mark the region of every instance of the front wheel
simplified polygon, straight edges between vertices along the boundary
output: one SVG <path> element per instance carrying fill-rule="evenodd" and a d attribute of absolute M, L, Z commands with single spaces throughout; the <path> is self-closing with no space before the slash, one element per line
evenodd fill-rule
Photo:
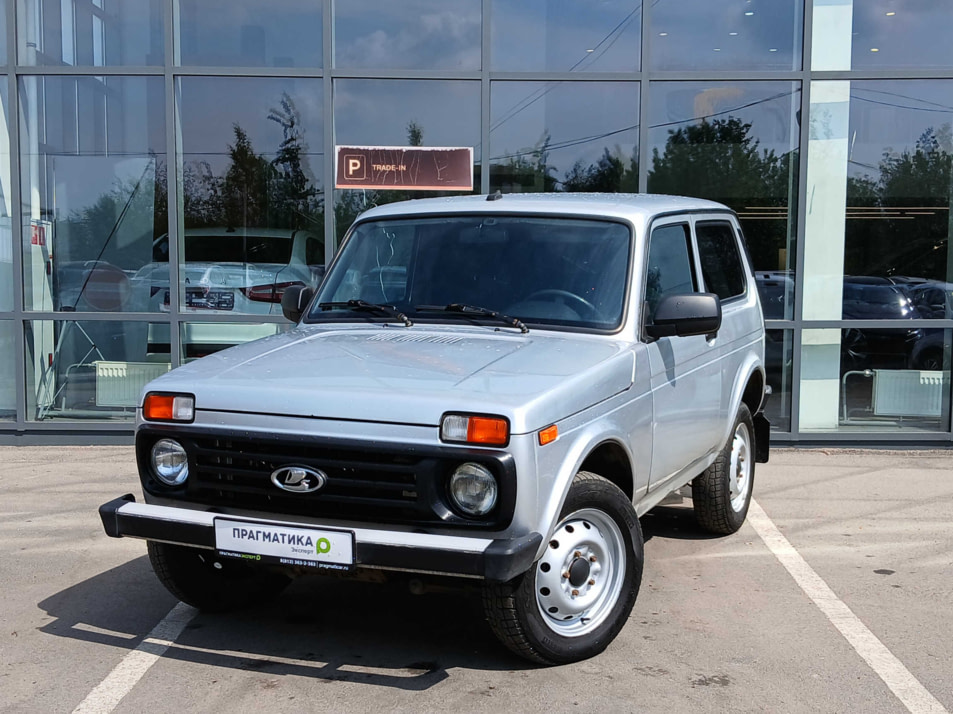
<path fill-rule="evenodd" d="M 572 483 L 558 523 L 544 553 L 528 572 L 507 583 L 487 585 L 484 591 L 484 604 L 487 618 L 496 636 L 512 651 L 530 660 L 545 664 L 564 664 L 589 658 L 603 651 L 622 629 L 638 595 L 643 569 L 643 539 L 637 516 L 631 502 L 617 486 L 595 474 L 580 471 Z"/>
<path fill-rule="evenodd" d="M 147 541 L 148 553 L 155 574 L 169 592 L 183 602 L 206 612 L 222 612 L 267 601 L 278 595 L 290 583 L 290 578 L 283 574 L 261 569 L 239 561 L 218 557 L 214 551 L 156 542 Z"/>
<path fill-rule="evenodd" d="M 753 491 L 755 460 L 755 450 L 753 421 L 748 407 L 742 403 L 737 414 L 733 429 L 726 443 L 712 464 L 692 482 L 692 500 L 697 523 L 707 531 L 720 534 L 730 534 L 736 532 L 745 521 Z"/>

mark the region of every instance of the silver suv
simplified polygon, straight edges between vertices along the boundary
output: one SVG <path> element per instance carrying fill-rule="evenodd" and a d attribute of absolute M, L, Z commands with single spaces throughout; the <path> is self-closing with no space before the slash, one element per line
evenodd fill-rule
<path fill-rule="evenodd" d="M 662 195 L 495 195 L 404 202 L 371 209 L 356 221 L 320 288 L 288 287 L 282 307 L 296 328 L 188 364 L 146 385 L 137 423 L 136 448 L 145 504 L 126 494 L 99 509 L 108 535 L 144 538 L 158 579 L 178 598 L 202 609 L 221 610 L 275 596 L 295 575 L 377 569 L 480 579 L 488 622 L 504 644 L 524 657 L 543 663 L 568 663 L 600 653 L 622 629 L 639 592 L 644 558 L 639 517 L 674 493 L 689 493 L 701 528 L 731 534 L 743 525 L 752 493 L 755 462 L 768 460 L 768 424 L 762 413 L 765 389 L 763 316 L 736 216 L 720 203 Z"/>

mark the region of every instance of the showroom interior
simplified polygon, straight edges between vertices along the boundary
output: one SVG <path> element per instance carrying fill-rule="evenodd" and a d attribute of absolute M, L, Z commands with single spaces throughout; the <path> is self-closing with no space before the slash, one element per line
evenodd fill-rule
<path fill-rule="evenodd" d="M 147 381 L 194 358 L 290 328 L 280 309 L 281 292 L 291 284 L 317 285 L 354 217 L 370 206 L 439 192 L 335 188 L 335 146 L 468 147 L 473 153 L 473 192 L 642 192 L 692 195 L 724 202 L 739 214 L 765 311 L 772 439 L 776 444 L 945 445 L 951 441 L 951 340 L 953 336 L 953 255 L 949 248 L 953 142 L 953 48 L 944 32 L 953 22 L 953 3 L 914 0 L 446 0 L 2 0 L 0 12 L 0 444 L 130 443 L 140 390 Z"/>

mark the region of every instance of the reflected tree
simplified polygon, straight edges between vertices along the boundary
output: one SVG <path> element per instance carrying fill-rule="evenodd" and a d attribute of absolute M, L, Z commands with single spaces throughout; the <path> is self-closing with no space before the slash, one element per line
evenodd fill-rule
<path fill-rule="evenodd" d="M 883 153 L 875 178 L 868 174 L 848 178 L 848 206 L 880 209 L 870 213 L 876 220 L 847 220 L 845 270 L 849 274 L 883 276 L 900 275 L 945 281 L 951 277 L 948 248 L 953 158 L 953 131 L 948 123 L 938 128 L 930 127 L 922 133 L 911 150 Z"/>
<path fill-rule="evenodd" d="M 166 163 L 155 155 L 147 159 L 143 158 L 143 172 L 136 178 L 119 179 L 92 204 L 70 212 L 65 218 L 57 221 L 56 231 L 59 238 L 57 257 L 59 263 L 71 261 L 102 260 L 116 265 L 138 267 L 149 260 L 149 248 L 154 238 L 167 231 L 167 203 Z"/>
<path fill-rule="evenodd" d="M 280 103 L 280 108 L 271 110 L 267 118 L 282 126 L 283 140 L 272 163 L 274 174 L 271 179 L 269 200 L 272 205 L 272 223 L 284 227 L 297 226 L 302 220 L 323 226 L 323 197 L 305 173 L 301 159 L 308 149 L 303 140 L 299 114 L 290 96 L 285 92 Z"/>
<path fill-rule="evenodd" d="M 246 131 L 238 124 L 233 125 L 233 142 L 227 146 L 228 167 L 219 175 L 206 160 L 188 161 L 183 167 L 182 188 L 185 224 L 187 228 L 212 226 L 287 228 L 307 228 L 321 232 L 323 228 L 323 194 L 316 186 L 307 165 L 307 148 L 299 112 L 290 96 L 284 92 L 277 107 L 270 109 L 266 118 L 282 127 L 282 138 L 271 160 L 256 151 Z"/>
<path fill-rule="evenodd" d="M 503 163 L 494 163 L 491 167 L 491 184 L 500 187 L 503 192 L 550 192 L 556 190 L 558 182 L 554 175 L 555 169 L 549 162 L 550 146 L 552 141 L 550 132 L 546 129 L 533 147 L 505 156 Z"/>
<path fill-rule="evenodd" d="M 611 193 L 620 192 L 633 193 L 638 190 L 638 159 L 636 150 L 626 164 L 621 148 L 617 146 L 613 154 L 608 147 L 604 148 L 603 154 L 598 161 L 587 166 L 580 159 L 576 162 L 560 184 L 560 189 L 569 192 L 598 192 Z"/>
<path fill-rule="evenodd" d="M 412 147 L 418 147 L 423 146 L 423 128 L 414 120 L 409 123 L 407 128 L 408 136 L 408 145 Z"/>
<path fill-rule="evenodd" d="M 719 201 L 740 212 L 749 207 L 786 209 L 787 220 L 745 220 L 743 224 L 755 269 L 778 269 L 786 267 L 789 257 L 786 251 L 790 237 L 796 236 L 793 207 L 797 181 L 797 150 L 780 156 L 772 150 L 761 148 L 759 140 L 751 135 L 752 124 L 735 117 L 706 120 L 670 131 L 663 152 L 654 147 L 652 154 L 652 166 L 648 173 L 648 189 L 654 193 L 685 195 Z"/>
<path fill-rule="evenodd" d="M 255 153 L 247 133 L 236 123 L 233 127 L 235 142 L 227 147 L 231 162 L 224 176 L 222 188 L 224 216 L 224 224 L 231 227 L 244 226 L 264 227 L 269 225 L 268 216 L 268 208 L 271 203 L 269 193 L 272 182 L 273 166 L 263 157 Z"/>

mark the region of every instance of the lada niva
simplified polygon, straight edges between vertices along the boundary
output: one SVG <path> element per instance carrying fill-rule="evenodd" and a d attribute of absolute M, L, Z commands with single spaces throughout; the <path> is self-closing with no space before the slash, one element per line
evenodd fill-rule
<path fill-rule="evenodd" d="M 751 499 L 756 461 L 767 461 L 769 425 L 762 412 L 765 390 L 763 315 L 737 218 L 726 206 L 704 200 L 652 195 L 493 195 L 402 202 L 371 209 L 357 218 L 319 288 L 288 287 L 281 305 L 295 328 L 184 365 L 146 385 L 136 423 L 136 452 L 145 504 L 128 494 L 100 507 L 108 535 L 144 538 L 157 577 L 180 600 L 208 611 L 248 605 L 278 594 L 292 577 L 309 572 L 366 575 L 369 569 L 472 578 L 482 585 L 488 624 L 504 644 L 527 659 L 550 664 L 576 661 L 602 652 L 624 626 L 640 589 L 644 544 L 638 518 L 675 492 L 690 495 L 697 521 L 704 530 L 727 534 L 742 527 Z"/>

